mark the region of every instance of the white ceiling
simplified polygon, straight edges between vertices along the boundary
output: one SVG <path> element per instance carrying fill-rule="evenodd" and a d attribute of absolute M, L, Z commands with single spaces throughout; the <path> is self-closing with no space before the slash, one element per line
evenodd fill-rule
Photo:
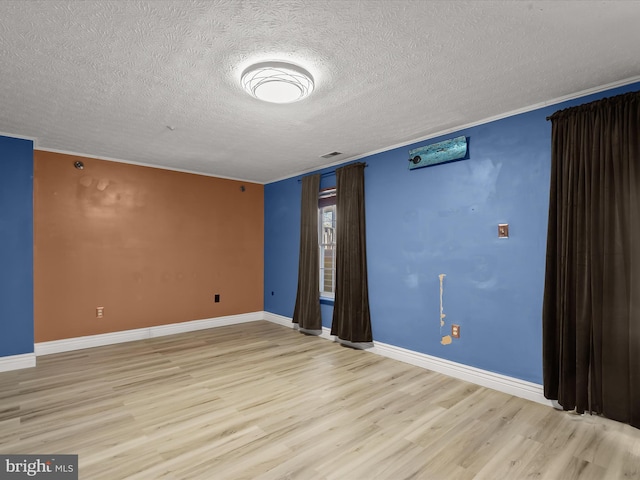
<path fill-rule="evenodd" d="M 37 147 L 259 182 L 267 182 L 426 137 L 450 129 L 604 85 L 640 79 L 640 1 L 502 1 L 339 0 L 93 1 L 0 1 L 0 132 L 36 139 Z M 249 64 L 266 60 L 286 60 L 303 66 L 315 76 L 316 89 L 308 99 L 294 104 L 280 105 L 262 103 L 246 94 L 239 86 L 240 74 Z M 326 160 L 319 157 L 335 150 L 344 155 Z"/>

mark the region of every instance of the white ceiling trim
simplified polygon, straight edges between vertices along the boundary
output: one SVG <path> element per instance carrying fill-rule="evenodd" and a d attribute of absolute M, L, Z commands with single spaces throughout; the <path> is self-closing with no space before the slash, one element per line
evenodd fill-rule
<path fill-rule="evenodd" d="M 263 185 L 264 183 L 239 178 L 222 176 L 213 174 L 184 169 L 174 168 L 156 165 L 147 163 L 107 157 L 56 149 L 42 148 L 34 148 L 34 150 L 56 153 L 93 159 L 113 162 L 158 169 L 183 173 L 192 174 L 209 177 L 217 178 L 255 184 Z M 15 137 L 15 135 L 7 135 L 11 136 Z"/>
<path fill-rule="evenodd" d="M 264 182 L 249 180 L 241 178 L 223 176 L 185 169 L 171 168 L 152 164 L 121 159 L 97 156 L 89 154 L 55 149 L 41 148 L 37 146 L 37 138 L 22 136 L 9 133 L 0 132 L 0 135 L 34 141 L 34 150 L 38 150 L 114 162 L 172 171 L 263 185 L 280 181 L 354 161 L 374 155 L 435 138 L 445 135 L 539 109 L 616 88 L 640 82 L 640 76 L 635 76 L 627 79 L 592 88 L 515 110 L 474 122 L 446 129 L 433 134 L 366 153 L 359 155 L 342 159 L 325 165 L 320 168 L 312 168 Z"/>
<path fill-rule="evenodd" d="M 351 162 L 374 155 L 417 143 L 435 138 L 452 133 L 514 116 L 579 98 L 635 83 L 640 82 L 640 76 L 636 76 L 627 79 L 611 83 L 554 99 L 511 111 L 506 113 L 486 118 L 482 120 L 439 131 L 439 132 L 413 140 L 396 144 L 360 155 L 347 158 L 325 165 L 321 168 L 308 169 L 303 171 L 267 182 L 265 183 L 272 183 L 305 174 L 346 163 Z"/>
<path fill-rule="evenodd" d="M 4 132 L 0 131 L 0 136 L 2 136 L 19 139 L 32 141 L 34 144 L 34 149 L 37 142 L 37 138 L 13 133 Z"/>

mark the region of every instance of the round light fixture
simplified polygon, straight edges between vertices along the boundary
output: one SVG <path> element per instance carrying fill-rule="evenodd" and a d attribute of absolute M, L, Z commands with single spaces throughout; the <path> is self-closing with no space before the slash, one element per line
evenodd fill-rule
<path fill-rule="evenodd" d="M 309 95 L 314 90 L 314 81 L 310 73 L 298 66 L 283 62 L 262 62 L 249 67 L 242 73 L 241 82 L 244 89 L 255 98 L 268 102 L 277 103 L 289 103 L 298 101 Z"/>

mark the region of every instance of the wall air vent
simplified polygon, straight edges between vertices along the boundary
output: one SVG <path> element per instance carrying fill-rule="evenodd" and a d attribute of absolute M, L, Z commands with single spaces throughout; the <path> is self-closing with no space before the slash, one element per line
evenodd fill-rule
<path fill-rule="evenodd" d="M 342 155 L 342 152 L 339 152 L 336 151 L 321 155 L 321 158 L 325 158 L 326 159 L 334 157 L 340 155 Z"/>

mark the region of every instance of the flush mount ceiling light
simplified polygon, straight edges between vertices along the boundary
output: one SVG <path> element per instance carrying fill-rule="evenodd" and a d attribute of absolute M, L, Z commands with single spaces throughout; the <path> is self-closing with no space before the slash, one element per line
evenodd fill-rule
<path fill-rule="evenodd" d="M 298 101 L 309 95 L 314 90 L 314 81 L 310 73 L 298 66 L 283 62 L 263 62 L 247 67 L 241 77 L 241 82 L 244 89 L 255 98 L 268 102 L 277 103 L 289 103 Z"/>

